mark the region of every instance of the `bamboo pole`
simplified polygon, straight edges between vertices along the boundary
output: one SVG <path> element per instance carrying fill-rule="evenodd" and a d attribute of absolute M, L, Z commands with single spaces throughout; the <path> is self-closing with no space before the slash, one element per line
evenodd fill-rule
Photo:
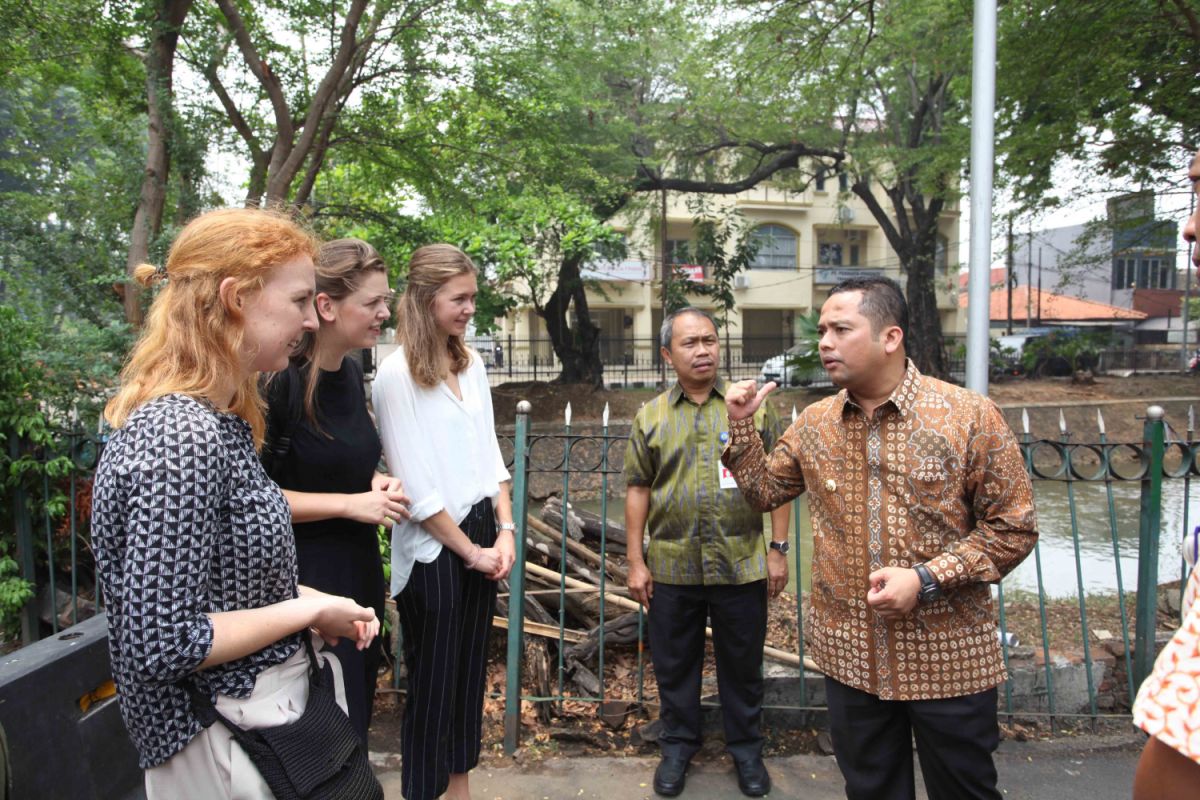
<path fill-rule="evenodd" d="M 803 663 L 804 669 L 819 672 L 817 665 L 810 658 L 805 657 L 802 662 L 798 655 L 784 651 L 768 646 L 764 646 L 763 651 L 764 656 L 774 661 L 788 665 L 798 667 Z M 631 611 L 636 611 L 640 608 L 640 604 L 633 600 L 606 592 L 603 597 L 604 602 Z M 529 573 L 543 578 L 557 580 L 563 577 L 560 573 L 553 571 L 532 563 L 527 563 L 526 568 Z M 598 588 L 573 578 L 567 576 L 563 579 L 568 587 L 577 588 L 593 589 L 599 594 Z M 707 638 L 712 639 L 712 628 L 705 627 L 705 634 Z"/>

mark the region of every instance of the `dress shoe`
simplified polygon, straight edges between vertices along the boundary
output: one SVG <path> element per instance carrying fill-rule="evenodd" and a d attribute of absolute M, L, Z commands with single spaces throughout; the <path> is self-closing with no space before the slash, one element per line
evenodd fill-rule
<path fill-rule="evenodd" d="M 769 774 L 761 757 L 744 760 L 734 760 L 739 788 L 744 795 L 751 797 L 763 797 L 769 793 L 771 785 Z"/>
<path fill-rule="evenodd" d="M 653 784 L 653 788 L 656 794 L 666 797 L 674 797 L 679 795 L 684 788 L 687 769 L 689 765 L 689 760 L 680 757 L 664 756 L 656 769 Z"/>

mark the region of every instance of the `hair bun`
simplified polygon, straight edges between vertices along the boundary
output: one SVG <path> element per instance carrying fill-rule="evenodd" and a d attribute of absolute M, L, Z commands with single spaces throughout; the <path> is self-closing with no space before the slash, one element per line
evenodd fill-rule
<path fill-rule="evenodd" d="M 148 263 L 141 263 L 133 270 L 133 278 L 141 285 L 145 287 L 150 287 L 167 279 L 167 275 L 165 267 L 156 266 Z"/>

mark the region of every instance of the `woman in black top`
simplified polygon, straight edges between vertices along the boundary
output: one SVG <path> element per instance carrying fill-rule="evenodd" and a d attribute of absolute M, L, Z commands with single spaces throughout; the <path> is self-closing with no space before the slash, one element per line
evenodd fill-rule
<path fill-rule="evenodd" d="M 311 627 L 330 641 L 342 636 L 365 648 L 379 630 L 375 612 L 350 600 L 298 586 L 287 502 L 262 469 L 255 452 L 265 432 L 257 381 L 259 372 L 281 370 L 304 331 L 317 328 L 313 308 L 315 239 L 282 215 L 254 208 L 211 211 L 185 226 L 173 243 L 164 269 L 141 264 L 134 275 L 145 287 L 165 281 L 121 377 L 121 388 L 105 409 L 115 431 L 105 448 L 94 482 L 92 533 L 108 620 L 112 667 L 122 713 L 145 773 L 147 797 L 269 797 L 270 791 L 220 724 L 204 729 L 191 710 L 186 688 L 189 683 L 208 695 L 228 718 L 256 701 L 287 698 L 270 717 L 245 726 L 260 727 L 293 721 L 304 710 L 308 684 L 300 634 Z"/>
<path fill-rule="evenodd" d="M 385 590 L 377 528 L 408 515 L 399 481 L 375 471 L 383 449 L 366 406 L 362 369 L 349 354 L 356 349 L 373 346 L 390 314 L 391 295 L 385 265 L 372 246 L 353 238 L 324 243 L 317 258 L 315 304 L 320 328 L 306 334 L 288 369 L 275 375 L 268 385 L 268 430 L 263 461 L 291 504 L 300 583 L 329 593 L 348 596 L 383 617 Z M 351 723 L 366 744 L 381 656 L 381 645 L 378 639 L 363 651 L 347 640 L 332 648 L 341 663 Z"/>

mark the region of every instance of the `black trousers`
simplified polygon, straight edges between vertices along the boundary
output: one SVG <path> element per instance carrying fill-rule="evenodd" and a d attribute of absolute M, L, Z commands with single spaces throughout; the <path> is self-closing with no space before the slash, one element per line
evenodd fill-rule
<path fill-rule="evenodd" d="M 408 694 L 402 729 L 402 795 L 409 800 L 432 800 L 445 792 L 451 774 L 466 773 L 478 764 L 481 745 L 482 707 L 485 684 L 486 657 L 496 599 L 496 584 L 481 573 L 466 569 L 460 557 L 445 547 L 431 564 L 416 563 L 406 586 L 396 598 L 408 675 Z M 471 541 L 482 547 L 494 546 L 496 533 L 491 501 L 486 499 L 475 505 L 459 525 Z"/>
<path fill-rule="evenodd" d="M 888 701 L 826 677 L 825 682 L 832 740 L 837 761 L 846 782 L 847 800 L 915 800 L 912 742 L 915 736 L 918 756 L 929 800 L 1000 800 L 993 754 L 999 743 L 996 689 L 959 697 L 916 701 Z"/>
<path fill-rule="evenodd" d="M 761 756 L 763 742 L 760 727 L 764 686 L 762 665 L 767 613 L 767 586 L 764 580 L 742 585 L 674 585 L 655 582 L 648 614 L 651 655 L 659 690 L 663 731 L 659 739 L 662 756 L 690 759 L 701 747 L 701 718 L 700 697 L 705 644 L 706 617 L 711 616 L 718 686 L 727 749 L 735 759 L 744 760 Z"/>

